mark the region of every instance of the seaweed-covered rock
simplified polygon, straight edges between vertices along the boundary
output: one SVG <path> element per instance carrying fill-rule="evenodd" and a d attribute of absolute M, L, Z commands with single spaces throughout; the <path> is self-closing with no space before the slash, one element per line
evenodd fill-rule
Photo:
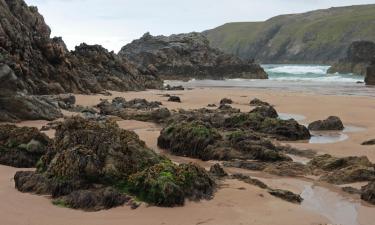
<path fill-rule="evenodd" d="M 308 127 L 309 130 L 317 131 L 318 130 L 343 130 L 344 128 L 344 126 L 340 118 L 335 116 L 331 116 L 324 120 L 321 120 L 315 121 L 309 124 Z"/>
<path fill-rule="evenodd" d="M 132 192 L 137 194 L 143 201 L 150 202 L 156 205 L 165 206 L 183 205 L 186 197 L 187 198 L 194 200 L 205 198 L 207 199 L 211 198 L 215 188 L 215 182 L 208 175 L 204 169 L 194 164 L 185 164 L 175 165 L 169 161 L 165 161 L 148 168 L 141 172 L 132 175 L 129 180 L 127 188 Z"/>
<path fill-rule="evenodd" d="M 148 179 L 151 174 L 155 177 L 163 177 L 165 170 L 155 170 L 161 165 L 168 165 L 168 168 L 173 168 L 168 175 L 181 178 L 180 182 L 170 185 L 186 192 L 174 192 L 175 199 L 159 191 L 165 191 L 163 184 L 160 189 L 153 189 L 153 195 L 165 197 L 164 200 L 147 198 L 151 203 L 159 205 L 170 206 L 183 204 L 185 198 L 192 198 L 199 199 L 205 195 L 212 194 L 215 186 L 205 170 L 196 166 L 177 166 L 164 157 L 158 155 L 153 151 L 145 146 L 144 142 L 140 140 L 134 132 L 120 129 L 114 121 L 108 120 L 99 122 L 78 117 L 71 117 L 57 126 L 55 141 L 49 147 L 47 153 L 40 159 L 37 172 L 18 172 L 15 176 L 16 189 L 25 192 L 33 192 L 39 194 L 49 194 L 55 198 L 60 197 L 58 201 L 74 208 L 79 208 L 87 210 L 97 210 L 123 204 L 121 199 L 116 200 L 117 196 L 123 198 L 123 195 L 103 188 L 108 187 L 114 187 L 123 191 L 129 191 L 139 197 L 145 192 L 135 191 L 140 189 L 130 187 L 147 187 L 153 181 Z M 200 186 L 205 183 L 212 185 L 208 187 Z M 124 184 L 129 188 L 123 190 Z"/>
<path fill-rule="evenodd" d="M 180 104 L 181 100 L 180 97 L 176 96 L 170 96 L 168 100 L 168 101 L 173 102 L 179 102 Z"/>
<path fill-rule="evenodd" d="M 321 175 L 321 180 L 331 183 L 336 184 L 342 184 L 358 182 L 375 180 L 375 169 L 373 164 L 365 156 L 359 157 L 349 157 L 337 158 L 327 154 L 323 155 L 317 156 L 311 160 L 308 164 L 314 171 L 315 174 Z"/>
<path fill-rule="evenodd" d="M 272 195 L 280 198 L 287 201 L 294 203 L 300 203 L 304 200 L 303 199 L 301 196 L 290 191 L 278 189 L 271 189 L 267 191 Z"/>
<path fill-rule="evenodd" d="M 231 104 L 234 102 L 230 99 L 228 98 L 224 98 L 220 100 L 220 105 L 227 104 Z"/>
<path fill-rule="evenodd" d="M 210 167 L 209 173 L 213 176 L 216 177 L 224 177 L 228 175 L 220 165 L 220 164 L 217 163 Z"/>
<path fill-rule="evenodd" d="M 252 113 L 257 113 L 264 117 L 274 118 L 278 118 L 278 114 L 276 110 L 271 106 L 259 106 L 257 107 L 251 111 L 249 112 Z"/>
<path fill-rule="evenodd" d="M 250 106 L 271 106 L 270 104 L 261 100 L 257 98 L 255 98 L 250 101 Z"/>
<path fill-rule="evenodd" d="M 375 205 L 375 181 L 371 182 L 361 188 L 361 199 Z"/>
<path fill-rule="evenodd" d="M 39 132 L 37 128 L 23 127 L 18 127 L 14 125 L 0 125 L 0 164 L 21 168 L 26 168 L 35 167 L 38 161 L 41 157 L 46 151 L 48 146 L 51 141 L 45 134 Z"/>

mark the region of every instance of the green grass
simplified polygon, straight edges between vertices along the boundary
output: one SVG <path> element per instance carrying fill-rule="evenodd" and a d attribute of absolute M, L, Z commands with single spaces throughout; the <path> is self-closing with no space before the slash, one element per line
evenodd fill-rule
<path fill-rule="evenodd" d="M 60 199 L 56 199 L 52 201 L 53 205 L 55 205 L 59 207 L 66 208 L 70 208 L 68 204 L 64 201 Z"/>
<path fill-rule="evenodd" d="M 375 4 L 373 5 L 357 6 L 337 8 L 325 10 L 320 10 L 302 14 L 288 15 L 284 15 L 275 17 L 263 22 L 243 22 L 229 23 L 208 31 L 204 32 L 210 41 L 211 45 L 219 48 L 227 52 L 246 57 L 252 57 L 268 59 L 272 52 L 282 51 L 288 43 L 292 43 L 292 46 L 298 46 L 301 50 L 311 54 L 327 46 L 333 49 L 339 49 L 349 45 L 352 42 L 356 40 L 366 40 L 375 41 Z M 263 41 L 263 47 L 258 41 Z"/>

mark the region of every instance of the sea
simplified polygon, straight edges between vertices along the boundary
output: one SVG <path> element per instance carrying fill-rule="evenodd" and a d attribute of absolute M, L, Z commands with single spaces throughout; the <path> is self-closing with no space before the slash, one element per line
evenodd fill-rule
<path fill-rule="evenodd" d="M 366 86 L 364 83 L 364 77 L 356 74 L 326 74 L 330 66 L 324 65 L 304 65 L 282 64 L 266 64 L 262 66 L 269 75 L 269 79 L 265 80 L 253 79 L 237 79 L 215 80 L 192 80 L 184 82 L 182 81 L 166 81 L 166 84 L 175 85 L 182 85 L 188 88 L 205 87 L 217 87 L 238 88 L 242 88 L 278 90 L 294 92 L 303 92 L 327 95 L 351 95 L 375 97 L 375 86 Z"/>

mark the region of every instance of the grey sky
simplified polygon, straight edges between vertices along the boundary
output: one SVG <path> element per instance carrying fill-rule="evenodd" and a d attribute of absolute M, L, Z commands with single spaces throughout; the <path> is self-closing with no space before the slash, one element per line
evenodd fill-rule
<path fill-rule="evenodd" d="M 154 35 L 163 34 L 165 35 L 210 29 L 228 22 L 245 21 L 256 21 L 265 20 L 271 17 L 282 14 L 304 12 L 310 10 L 340 6 L 375 3 L 375 0 L 186 0 L 182 1 L 178 0 L 26 0 L 27 4 L 37 6 L 52 29 L 52 36 L 62 36 L 70 49 L 82 42 L 93 44 L 100 44 L 109 49 L 117 51 L 124 45 L 134 39 L 138 38 L 148 31 Z"/>

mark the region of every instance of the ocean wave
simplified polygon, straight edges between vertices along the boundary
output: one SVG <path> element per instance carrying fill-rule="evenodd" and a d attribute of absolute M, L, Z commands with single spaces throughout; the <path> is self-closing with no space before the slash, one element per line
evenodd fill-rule
<path fill-rule="evenodd" d="M 329 66 L 325 66 L 313 65 L 315 66 L 307 65 L 279 65 L 281 66 L 273 65 L 265 65 L 264 67 L 267 73 L 287 74 L 301 74 L 299 75 L 306 74 L 326 74 L 328 69 L 329 69 Z"/>
<path fill-rule="evenodd" d="M 325 75 L 327 76 L 311 77 L 292 76 L 276 77 L 272 77 L 268 78 L 271 80 L 278 81 L 305 81 L 324 82 L 350 82 L 355 83 L 353 82 L 363 81 L 363 77 L 362 79 L 358 77 L 352 77 L 354 78 L 340 76 L 340 75 L 331 76 Z"/>

